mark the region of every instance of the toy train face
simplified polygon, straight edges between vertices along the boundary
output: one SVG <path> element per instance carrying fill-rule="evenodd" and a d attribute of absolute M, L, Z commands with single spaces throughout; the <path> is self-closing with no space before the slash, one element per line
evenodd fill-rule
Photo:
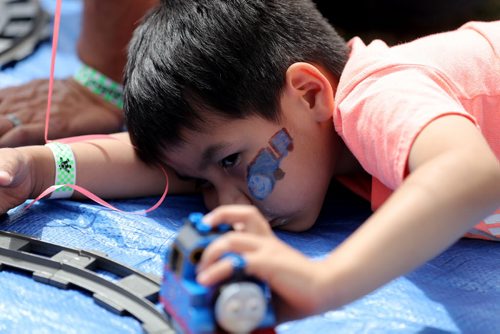
<path fill-rule="evenodd" d="M 214 240 L 231 229 L 229 225 L 221 225 L 214 229 L 202 222 L 203 215 L 199 213 L 192 213 L 186 220 L 171 248 L 166 253 L 163 280 L 160 292 L 160 301 L 173 321 L 173 325 L 178 332 L 195 334 L 216 333 L 274 333 L 275 318 L 271 303 L 271 295 L 269 287 L 261 281 L 244 274 L 235 274 L 228 280 L 216 286 L 208 288 L 196 283 L 196 267 L 205 248 Z"/>

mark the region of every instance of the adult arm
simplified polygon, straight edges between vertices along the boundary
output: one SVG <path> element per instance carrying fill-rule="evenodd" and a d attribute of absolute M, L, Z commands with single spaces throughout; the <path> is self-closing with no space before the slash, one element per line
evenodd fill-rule
<path fill-rule="evenodd" d="M 81 33 L 77 46 L 77 51 L 82 62 L 96 69 L 117 82 L 122 82 L 122 74 L 126 59 L 126 48 L 133 31 L 142 17 L 158 1 L 114 0 L 86 0 L 84 4 Z M 95 133 L 111 133 L 119 131 L 123 124 L 123 111 L 104 100 L 87 89 L 71 78 L 55 80 L 53 92 L 49 138 L 58 138 Z M 48 79 L 32 81 L 20 86 L 6 88 L 0 91 L 0 147 L 10 147 L 26 145 L 40 144 L 44 142 L 45 114 L 47 102 Z M 21 120 L 22 125 L 14 127 L 7 117 L 11 113 Z"/>
<path fill-rule="evenodd" d="M 104 1 L 100 0 L 84 0 L 83 19 L 81 34 L 77 46 L 77 53 L 82 62 L 99 71 L 117 82 L 122 82 L 122 76 L 127 58 L 127 46 L 131 38 L 133 31 L 145 13 L 159 2 L 156 0 L 108 0 Z"/>

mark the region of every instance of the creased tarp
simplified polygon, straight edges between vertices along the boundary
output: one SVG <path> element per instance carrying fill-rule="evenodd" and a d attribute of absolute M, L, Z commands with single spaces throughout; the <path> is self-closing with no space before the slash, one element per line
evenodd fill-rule
<path fill-rule="evenodd" d="M 462 239 L 445 252 L 420 268 L 390 283 L 367 296 L 340 309 L 302 320 L 283 324 L 278 327 L 278 333 L 496 333 L 500 333 L 500 244 L 492 242 Z M 181 219 L 190 212 L 205 210 L 198 196 L 172 196 L 157 210 L 147 216 L 141 216 L 112 212 L 96 204 L 63 200 L 38 202 L 32 209 L 25 211 L 22 206 L 10 211 L 8 216 L 0 218 L 0 229 L 24 234 L 69 247 L 100 251 L 115 259 L 145 272 L 161 275 L 162 256 L 181 224 Z M 95 304 L 90 296 L 76 290 L 62 290 L 33 281 L 29 275 L 13 271 L 2 271 L 0 275 L 0 333 L 141 333 L 141 326 L 135 319 L 116 315 Z M 350 234 L 370 213 L 366 203 L 338 186 L 329 196 L 319 221 L 310 231 L 301 234 L 278 232 L 278 236 L 310 257 L 319 258 L 324 256 Z M 74 52 L 74 42 L 78 32 L 80 5 L 78 1 L 64 0 L 61 39 L 55 74 L 62 76 L 71 74 L 78 62 Z M 47 77 L 49 68 L 50 43 L 39 47 L 35 54 L 14 67 L 0 72 L 0 87 L 29 80 L 36 77 Z M 143 209 L 152 205 L 158 199 L 149 198 L 112 202 L 126 211 Z M 55 2 L 46 1 L 51 7 Z"/>
<path fill-rule="evenodd" d="M 500 249 L 496 243 L 484 241 L 463 239 L 441 255 L 415 271 L 390 283 L 369 295 L 340 309 L 299 321 L 287 323 L 278 327 L 278 333 L 432 333 L 439 332 L 500 333 L 500 297 L 499 268 Z M 205 211 L 198 196 L 170 196 L 162 207 L 145 217 L 136 215 L 113 212 L 91 203 L 61 200 L 40 202 L 26 212 L 21 206 L 11 211 L 0 222 L 1 229 L 25 234 L 70 247 L 101 251 L 114 259 L 146 272 L 161 275 L 162 256 L 181 225 L 181 218 L 193 211 Z M 115 316 L 93 303 L 91 298 L 75 290 L 61 290 L 35 282 L 25 275 L 8 271 L 0 273 L 0 332 L 17 333 L 21 332 L 60 333 L 141 333 L 140 326 L 134 319 Z M 318 223 L 309 231 L 302 233 L 277 232 L 281 238 L 310 257 L 321 258 L 343 240 L 369 215 L 368 205 L 339 187 L 330 194 Z M 123 209 L 131 211 L 151 206 L 156 198 L 112 202 Z"/>

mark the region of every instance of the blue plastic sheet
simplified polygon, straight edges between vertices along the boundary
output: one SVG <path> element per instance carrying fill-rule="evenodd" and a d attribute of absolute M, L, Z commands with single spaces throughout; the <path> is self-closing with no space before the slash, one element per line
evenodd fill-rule
<path fill-rule="evenodd" d="M 280 334 L 299 333 L 500 333 L 500 248 L 498 243 L 475 240 L 462 239 L 442 254 L 416 270 L 391 282 L 370 294 L 344 307 L 305 319 L 280 325 L 277 330 Z M 27 211 L 22 206 L 11 210 L 7 216 L 0 218 L 0 229 L 24 234 L 69 247 L 100 251 L 112 258 L 145 272 L 161 275 L 162 256 L 174 237 L 181 224 L 181 219 L 191 212 L 205 210 L 198 196 L 170 196 L 159 209 L 145 216 L 113 212 L 93 203 L 62 200 L 39 202 Z M 91 297 L 77 290 L 62 290 L 36 282 L 28 275 L 15 271 L 1 271 L 0 276 L 0 333 L 142 333 L 140 323 L 133 318 L 115 315 L 94 303 Z M 329 195 L 317 224 L 309 231 L 302 233 L 278 232 L 279 237 L 308 256 L 318 258 L 324 256 L 357 228 L 370 213 L 369 205 L 336 184 Z M 72 74 L 78 63 L 74 50 L 74 43 L 78 32 L 81 3 L 65 0 L 63 4 L 61 39 L 56 68 L 57 76 L 61 77 Z M 48 75 L 50 60 L 50 43 L 45 43 L 33 55 L 13 67 L 0 72 L 0 87 L 17 84 Z M 158 199 L 147 198 L 112 202 L 128 212 L 149 207 Z M 55 2 L 46 0 L 46 6 L 50 11 Z"/>

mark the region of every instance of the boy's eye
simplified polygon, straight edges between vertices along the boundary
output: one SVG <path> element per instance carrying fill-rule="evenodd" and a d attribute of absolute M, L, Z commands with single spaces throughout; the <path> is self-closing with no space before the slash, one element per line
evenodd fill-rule
<path fill-rule="evenodd" d="M 238 164 L 240 159 L 240 154 L 238 153 L 234 153 L 236 154 L 232 154 L 226 157 L 220 161 L 220 166 L 223 168 L 230 168 L 234 167 Z"/>
<path fill-rule="evenodd" d="M 210 182 L 204 179 L 189 177 L 181 175 L 176 172 L 175 171 L 176 176 L 181 180 L 185 181 L 194 182 L 197 189 L 200 188 L 208 188 L 212 186 Z"/>

